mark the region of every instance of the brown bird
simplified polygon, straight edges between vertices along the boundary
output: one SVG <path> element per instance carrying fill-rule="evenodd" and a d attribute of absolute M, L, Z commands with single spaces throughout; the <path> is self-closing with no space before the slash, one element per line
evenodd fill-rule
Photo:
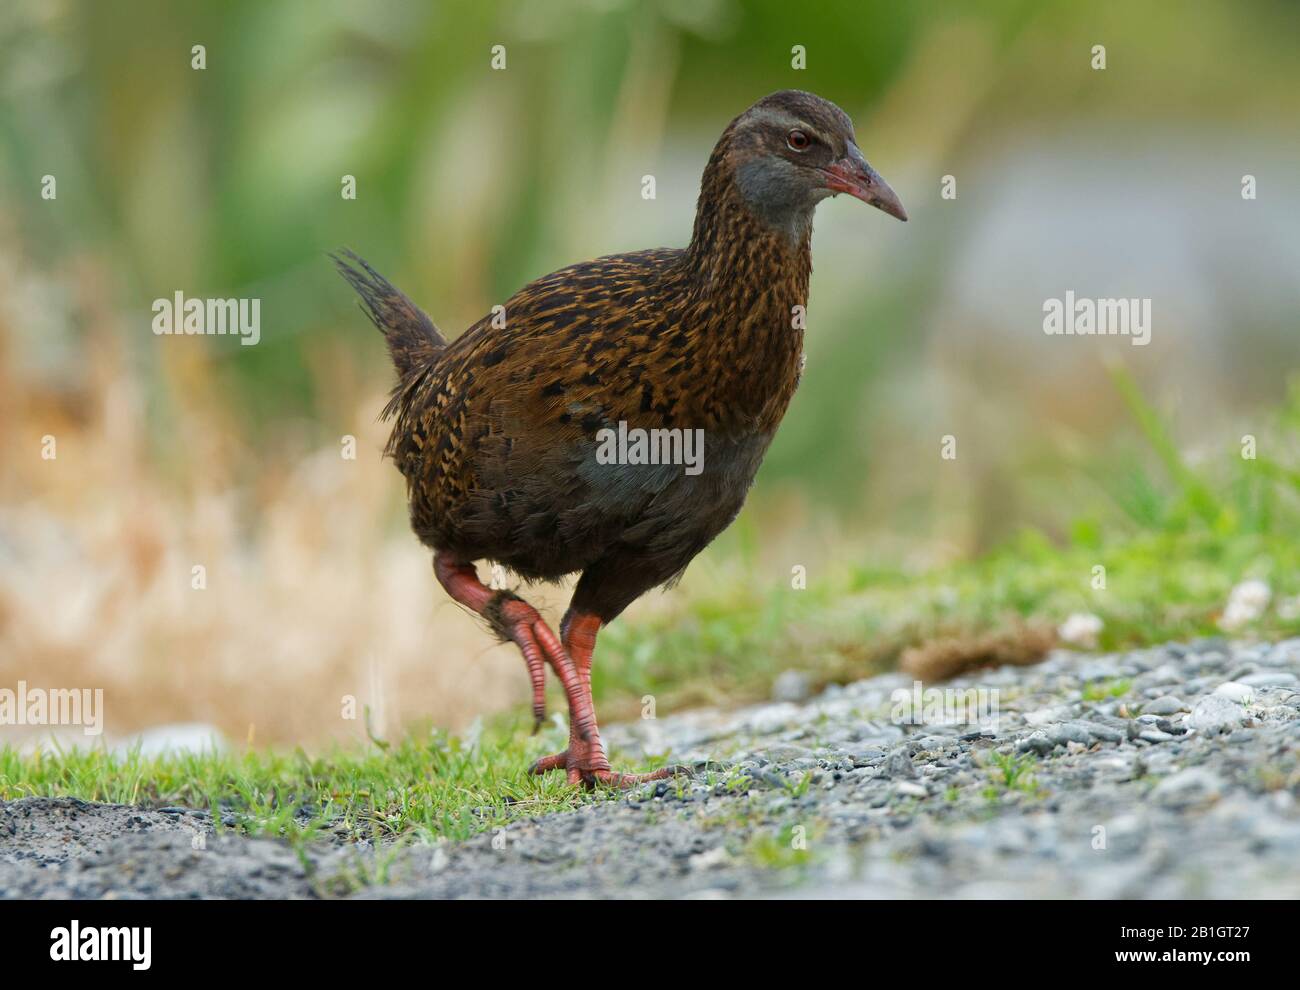
<path fill-rule="evenodd" d="M 612 772 L 596 724 L 590 673 L 597 632 L 647 590 L 676 581 L 695 556 L 735 518 L 800 379 L 814 209 L 823 198 L 845 192 L 900 219 L 908 219 L 896 195 L 863 158 L 846 113 L 810 92 L 781 91 L 759 101 L 727 125 L 705 168 L 690 246 L 614 255 L 566 267 L 529 284 L 450 343 L 412 302 L 351 251 L 334 259 L 387 341 L 399 380 L 382 415 L 395 421 L 386 451 L 406 479 L 412 529 L 433 552 L 435 575 L 452 598 L 480 615 L 497 635 L 520 648 L 531 677 L 535 720 L 544 718 L 544 665 L 549 665 L 564 687 L 570 715 L 569 748 L 532 765 L 533 773 L 563 768 L 570 783 L 629 785 L 683 771 L 673 766 L 640 776 Z M 491 590 L 478 579 L 474 561 L 497 562 L 529 582 L 580 574 L 558 638 L 531 606 L 511 590 Z"/>

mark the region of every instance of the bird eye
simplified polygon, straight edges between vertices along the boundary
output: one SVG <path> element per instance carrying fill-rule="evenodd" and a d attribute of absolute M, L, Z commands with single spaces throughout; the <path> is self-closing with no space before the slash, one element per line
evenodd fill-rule
<path fill-rule="evenodd" d="M 789 132 L 787 139 L 787 144 L 792 150 L 801 151 L 807 150 L 813 141 L 806 133 L 801 130 L 796 129 Z"/>

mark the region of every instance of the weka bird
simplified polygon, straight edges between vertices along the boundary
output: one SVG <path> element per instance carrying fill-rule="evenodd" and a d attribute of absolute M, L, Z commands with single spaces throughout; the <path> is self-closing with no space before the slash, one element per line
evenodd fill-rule
<path fill-rule="evenodd" d="M 813 211 L 821 199 L 844 192 L 906 221 L 901 202 L 860 153 L 849 117 L 833 104 L 808 92 L 782 91 L 762 99 L 727 125 L 704 170 L 692 239 L 686 249 L 658 249 L 604 257 L 559 270 L 522 288 L 494 316 L 485 317 L 450 344 L 422 311 L 353 253 L 335 260 L 387 342 L 400 379 L 383 414 L 396 421 L 386 450 L 406 479 L 412 528 L 434 554 L 434 573 L 451 597 L 483 617 L 496 634 L 520 648 L 531 676 L 534 718 L 544 717 L 544 665 L 549 664 L 566 692 L 570 719 L 569 748 L 534 764 L 533 773 L 563 768 L 570 783 L 628 785 L 681 771 L 674 766 L 640 776 L 612 772 L 596 724 L 589 677 L 597 632 L 649 588 L 670 583 L 735 518 L 800 379 L 803 347 L 802 309 L 807 303 Z M 703 469 L 689 474 L 680 464 L 609 463 L 598 455 L 602 433 L 623 423 L 628 430 L 702 430 Z M 529 582 L 580 574 L 558 638 L 530 605 L 512 591 L 489 589 L 476 576 L 476 560 L 499 563 Z"/>

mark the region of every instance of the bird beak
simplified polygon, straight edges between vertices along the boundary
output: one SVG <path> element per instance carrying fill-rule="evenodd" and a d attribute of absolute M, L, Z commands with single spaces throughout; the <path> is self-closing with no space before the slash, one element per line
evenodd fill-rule
<path fill-rule="evenodd" d="M 821 170 L 826 179 L 825 187 L 836 193 L 842 192 L 847 193 L 903 221 L 908 221 L 907 213 L 893 190 L 868 163 L 856 145 L 850 142 L 844 157 Z"/>

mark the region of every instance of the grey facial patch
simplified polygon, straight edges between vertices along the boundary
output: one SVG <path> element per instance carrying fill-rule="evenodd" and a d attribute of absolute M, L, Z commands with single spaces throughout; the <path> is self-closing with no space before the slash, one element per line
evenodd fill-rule
<path fill-rule="evenodd" d="M 736 172 L 737 186 L 748 205 L 764 222 L 781 231 L 794 243 L 799 243 L 810 229 L 816 204 L 829 193 L 814 181 L 808 172 L 778 156 L 764 155 L 742 162 Z"/>

